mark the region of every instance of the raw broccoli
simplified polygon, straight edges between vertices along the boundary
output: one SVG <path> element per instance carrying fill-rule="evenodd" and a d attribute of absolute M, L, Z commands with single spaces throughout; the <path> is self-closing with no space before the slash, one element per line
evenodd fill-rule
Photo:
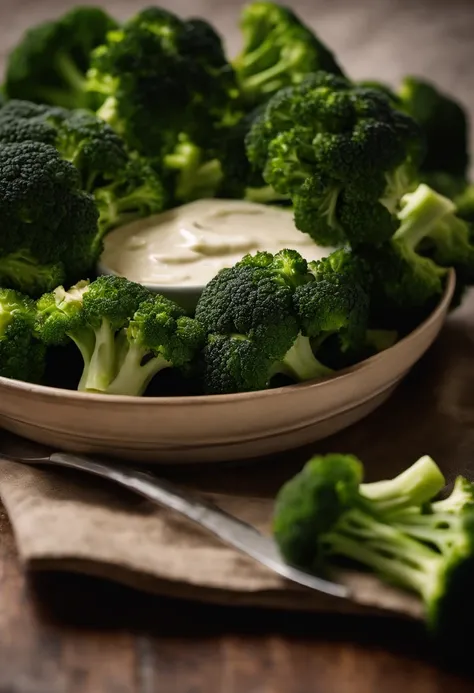
<path fill-rule="evenodd" d="M 353 246 L 363 242 L 380 243 L 389 238 L 397 228 L 396 214 L 403 194 L 412 189 L 416 180 L 416 170 L 424 151 L 420 129 L 412 118 L 394 109 L 383 92 L 355 86 L 344 78 L 320 72 L 306 77 L 300 85 L 283 89 L 269 100 L 262 116 L 255 121 L 247 139 L 247 155 L 252 165 L 262 172 L 264 180 L 278 192 L 290 196 L 294 205 L 296 226 L 324 246 L 336 246 L 348 240 Z"/>
<path fill-rule="evenodd" d="M 190 364 L 205 341 L 205 334 L 201 325 L 195 320 L 187 316 L 178 305 L 159 294 L 141 303 L 131 320 L 122 337 L 119 353 L 117 374 L 107 389 L 107 394 L 134 395 L 142 395 L 152 379 L 157 373 L 167 368 L 184 368 Z"/>
<path fill-rule="evenodd" d="M 63 159 L 72 163 L 81 174 L 81 187 L 86 191 L 93 194 L 99 209 L 99 232 L 95 244 L 99 250 L 103 236 L 112 229 L 135 219 L 161 211 L 165 202 L 162 182 L 146 160 L 128 151 L 124 142 L 110 126 L 90 112 L 79 110 L 69 110 L 40 105 L 25 101 L 11 100 L 0 113 L 0 143 L 31 141 L 42 142 L 54 145 Z"/>
<path fill-rule="evenodd" d="M 339 75 L 343 74 L 333 54 L 296 15 L 290 8 L 271 2 L 254 2 L 244 7 L 240 22 L 244 43 L 242 51 L 233 61 L 243 102 L 250 108 L 259 103 L 267 101 L 269 97 L 284 87 L 300 83 L 308 73 L 315 72 L 320 70 Z"/>
<path fill-rule="evenodd" d="M 363 318 L 366 296 L 354 281 L 350 272 L 342 273 L 326 271 L 327 277 L 317 277 L 309 270 L 307 262 L 294 250 L 283 250 L 276 254 L 262 253 L 246 256 L 233 267 L 223 270 L 205 287 L 196 309 L 196 319 L 202 323 L 208 335 L 208 342 L 204 350 L 204 376 L 206 390 L 211 393 L 256 390 L 267 388 L 273 376 L 279 373 L 298 381 L 321 378 L 333 372 L 315 357 L 311 340 L 321 343 L 325 336 L 335 333 L 341 334 L 341 340 L 355 340 L 364 330 Z"/>
<path fill-rule="evenodd" d="M 166 10 L 152 7 L 144 10 L 123 25 L 121 29 L 109 34 L 106 43 L 94 52 L 88 79 L 88 89 L 104 102 L 97 113 L 125 137 L 130 146 L 146 156 L 160 158 L 173 152 L 181 134 L 186 134 L 195 145 L 207 149 L 218 143 L 220 125 L 224 126 L 232 111 L 230 104 L 236 93 L 233 71 L 226 59 L 221 39 L 208 23 L 197 19 L 184 21 Z"/>
<path fill-rule="evenodd" d="M 462 105 L 438 89 L 430 82 L 417 77 L 408 76 L 403 81 L 399 91 L 399 96 L 402 102 L 402 108 L 414 118 L 420 125 L 423 131 L 427 145 L 426 154 L 421 167 L 423 173 L 445 173 L 455 177 L 465 177 L 469 164 L 468 125 L 468 120 L 466 112 Z"/>
<path fill-rule="evenodd" d="M 18 290 L 31 296 L 37 296 L 66 280 L 76 281 L 94 269 L 99 253 L 94 246 L 98 231 L 98 212 L 93 198 L 81 190 L 79 173 L 72 164 L 61 159 L 54 147 L 43 143 L 24 142 L 0 145 L 0 222 L 2 230 L 0 241 L 0 286 Z"/>
<path fill-rule="evenodd" d="M 128 326 L 131 317 L 142 302 L 150 297 L 150 292 L 143 286 L 115 276 L 102 276 L 91 283 L 83 279 L 67 291 L 61 285 L 52 292 L 44 295 L 37 301 L 37 318 L 36 331 L 39 338 L 47 345 L 62 345 L 71 340 L 76 344 L 84 360 L 84 368 L 78 390 L 105 392 L 116 374 L 116 338 L 121 329 Z"/>
<path fill-rule="evenodd" d="M 141 285 L 116 276 L 101 276 L 93 282 L 81 281 L 67 291 L 61 286 L 38 300 L 36 330 L 40 339 L 47 345 L 60 345 L 72 340 L 80 351 L 85 363 L 78 390 L 109 394 L 141 395 L 154 375 L 160 370 L 168 366 L 182 366 L 192 359 L 199 345 L 199 339 L 205 340 L 202 328 L 175 304 L 160 296 L 156 296 Z"/>
<path fill-rule="evenodd" d="M 474 276 L 474 247 L 471 243 L 468 225 L 454 214 L 454 203 L 422 183 L 414 192 L 404 196 L 402 208 L 398 216 L 401 223 L 391 240 L 379 247 L 362 246 L 356 251 L 364 257 L 373 274 L 372 293 L 372 310 L 383 314 L 395 309 L 405 312 L 425 306 L 432 299 L 438 299 L 443 290 L 448 267 L 453 267 L 459 275 L 459 281 L 463 284 L 472 283 Z"/>
<path fill-rule="evenodd" d="M 144 158 L 131 158 L 124 168 L 116 172 L 115 178 L 107 185 L 95 189 L 94 196 L 100 213 L 99 222 L 99 234 L 96 240 L 96 247 L 100 248 L 103 236 L 113 229 L 137 219 L 162 211 L 165 205 L 166 196 L 160 179 Z"/>
<path fill-rule="evenodd" d="M 459 481 L 452 500 L 441 502 L 441 507 L 430 503 L 444 485 L 444 477 L 429 456 L 422 458 L 395 480 L 361 485 L 363 469 L 359 459 L 349 455 L 328 455 L 311 459 L 301 472 L 283 486 L 277 497 L 274 520 L 274 534 L 283 556 L 289 562 L 311 571 L 324 569 L 337 558 L 349 559 L 372 570 L 384 580 L 417 593 L 424 601 L 428 624 L 435 632 L 442 632 L 448 623 L 466 622 L 466 592 L 474 576 L 474 518 L 472 502 L 459 504 Z"/>
<path fill-rule="evenodd" d="M 35 302 L 31 299 L 16 291 L 2 288 L 0 292 L 0 376 L 30 382 L 40 382 L 44 372 L 46 350 L 43 344 L 37 340 L 34 334 L 35 316 Z"/>
<path fill-rule="evenodd" d="M 164 178 L 167 183 L 166 187 L 169 194 L 169 199 L 178 204 L 189 202 L 203 198 L 211 198 L 215 196 L 221 184 L 223 174 L 219 159 L 213 157 L 205 150 L 197 146 L 186 135 L 180 135 L 173 151 L 164 157 L 162 172 Z"/>
<path fill-rule="evenodd" d="M 91 103 L 90 94 L 85 91 L 85 76 L 90 64 L 91 51 L 104 42 L 107 33 L 117 27 L 116 22 L 101 9 L 97 7 L 75 7 L 57 20 L 45 22 L 28 30 L 21 41 L 12 51 L 8 57 L 4 89 L 7 97 L 15 99 L 22 99 L 69 108 L 89 107 Z"/>
<path fill-rule="evenodd" d="M 363 264 L 347 249 L 340 249 L 320 261 L 310 263 L 309 267 L 316 280 L 295 288 L 294 301 L 304 334 L 310 338 L 316 353 L 328 337 L 336 335 L 338 344 L 338 351 L 358 350 L 365 343 L 369 308 L 369 285 L 370 279 Z"/>
<path fill-rule="evenodd" d="M 277 192 L 263 180 L 262 172 L 249 161 L 246 150 L 246 142 L 252 127 L 261 117 L 264 111 L 264 105 L 260 105 L 248 113 L 244 114 L 236 124 L 228 130 L 223 139 L 219 155 L 222 173 L 222 177 L 219 188 L 219 197 L 239 198 L 264 204 L 279 203 L 289 203 L 289 196 Z"/>

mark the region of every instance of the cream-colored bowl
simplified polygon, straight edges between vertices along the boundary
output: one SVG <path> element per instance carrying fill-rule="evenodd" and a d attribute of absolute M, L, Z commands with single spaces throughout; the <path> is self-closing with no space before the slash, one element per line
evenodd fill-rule
<path fill-rule="evenodd" d="M 186 397 L 136 398 L 88 394 L 36 385 L 0 378 L 0 425 L 9 431 L 55 448 L 92 454 L 103 454 L 136 461 L 152 463 L 186 463 L 215 462 L 255 457 L 289 449 L 326 437 L 360 420 L 386 400 L 401 380 L 435 340 L 444 322 L 455 286 L 455 276 L 451 272 L 443 299 L 427 320 L 408 336 L 387 350 L 323 381 L 311 382 L 258 392 L 227 395 Z"/>

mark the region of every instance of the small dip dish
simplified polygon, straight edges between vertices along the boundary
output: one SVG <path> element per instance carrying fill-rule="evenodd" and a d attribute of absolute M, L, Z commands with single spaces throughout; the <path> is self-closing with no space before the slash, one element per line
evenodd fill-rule
<path fill-rule="evenodd" d="M 296 249 L 307 261 L 316 261 L 330 254 L 334 248 L 319 246 L 306 234 L 296 229 L 293 218 L 293 212 L 286 206 L 271 206 L 243 200 L 213 199 L 198 200 L 150 217 L 133 222 L 110 232 L 104 239 L 104 249 L 98 267 L 98 273 L 123 276 L 173 300 L 187 310 L 193 312 L 205 285 L 223 268 L 232 266 L 248 253 L 253 254 L 259 251 L 274 253 L 287 248 Z"/>

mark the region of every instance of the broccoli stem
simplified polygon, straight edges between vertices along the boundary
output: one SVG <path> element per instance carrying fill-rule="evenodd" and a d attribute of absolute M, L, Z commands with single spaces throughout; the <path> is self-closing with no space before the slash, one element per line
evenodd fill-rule
<path fill-rule="evenodd" d="M 88 380 L 90 364 L 94 350 L 95 344 L 95 335 L 92 330 L 84 329 L 77 333 L 67 333 L 71 340 L 75 343 L 79 350 L 83 359 L 84 365 L 80 381 L 77 389 L 80 391 L 86 391 L 86 384 Z"/>
<path fill-rule="evenodd" d="M 286 354 L 281 364 L 281 370 L 285 373 L 300 381 L 315 379 L 331 375 L 333 371 L 319 362 L 315 357 L 312 349 L 309 337 L 300 334 L 295 341 L 293 345 Z"/>
<path fill-rule="evenodd" d="M 116 351 L 115 338 L 116 332 L 107 319 L 103 318 L 99 327 L 94 330 L 94 344 L 91 352 L 89 342 L 79 344 L 77 339 L 73 339 L 80 349 L 83 356 L 85 365 L 83 374 L 78 389 L 83 391 L 96 392 L 105 392 L 115 375 L 116 365 Z"/>
<path fill-rule="evenodd" d="M 271 204 L 272 202 L 289 201 L 291 196 L 279 193 L 271 186 L 263 186 L 260 188 L 247 187 L 245 191 L 244 199 L 257 203 L 264 204 Z"/>
<path fill-rule="evenodd" d="M 97 112 L 97 116 L 106 122 L 120 135 L 124 135 L 124 131 L 123 124 L 118 115 L 117 108 L 117 99 L 113 96 L 109 96 L 104 102 Z"/>
<path fill-rule="evenodd" d="M 429 501 L 441 491 L 445 485 L 445 479 L 439 468 L 430 456 L 423 456 L 417 462 L 393 479 L 364 484 L 360 484 L 360 493 L 366 499 L 375 504 L 375 510 L 383 516 L 411 506 L 419 506 Z"/>
<path fill-rule="evenodd" d="M 281 87 L 281 75 L 288 71 L 291 66 L 291 61 L 280 60 L 278 63 L 258 73 L 245 77 L 242 86 L 242 90 L 247 98 L 253 99 L 255 93 L 267 93 L 271 94 L 276 91 Z"/>
<path fill-rule="evenodd" d="M 433 550 L 404 534 L 396 528 L 378 521 L 357 509 L 353 509 L 343 515 L 332 532 L 322 537 L 327 554 L 349 558 L 372 569 L 384 579 L 421 595 L 425 602 L 429 601 L 435 587 L 437 575 L 441 565 L 442 557 Z"/>
<path fill-rule="evenodd" d="M 432 514 L 410 513 L 402 514 L 394 519 L 393 526 L 405 534 L 414 538 L 432 545 L 443 554 L 447 555 L 462 534 L 459 517 L 448 512 L 436 512 Z"/>
<path fill-rule="evenodd" d="M 152 357 L 144 362 L 145 357 L 149 354 L 148 350 L 139 347 L 135 345 L 131 344 L 122 359 L 116 376 L 106 389 L 106 394 L 133 396 L 142 396 L 154 376 L 160 371 L 171 366 L 170 362 L 160 355 Z"/>
<path fill-rule="evenodd" d="M 63 79 L 65 83 L 64 88 L 60 88 L 41 86 L 37 86 L 37 94 L 47 103 L 51 103 L 66 109 L 87 108 L 88 104 L 88 96 L 86 90 L 86 81 L 84 76 L 70 56 L 66 54 L 59 54 L 56 58 L 55 64 L 57 72 Z"/>
<path fill-rule="evenodd" d="M 397 217 L 402 223 L 392 238 L 397 241 L 401 241 L 407 250 L 414 251 L 419 242 L 424 239 L 443 217 L 454 212 L 455 207 L 452 201 L 440 195 L 423 183 L 414 192 L 406 195 L 402 199 L 403 206 Z"/>
<path fill-rule="evenodd" d="M 104 236 L 115 228 L 132 222 L 147 215 L 148 211 L 147 205 L 150 197 L 149 191 L 145 188 L 137 188 L 127 195 L 121 196 L 114 189 L 113 185 L 108 188 L 101 188 L 97 193 L 96 198 L 99 210 L 99 232 L 96 243 L 99 243 Z"/>
<path fill-rule="evenodd" d="M 179 144 L 174 152 L 165 157 L 165 166 L 178 171 L 175 195 L 178 200 L 188 202 L 202 198 L 214 197 L 223 177 L 222 168 L 217 158 L 202 162 L 202 150 L 190 142 L 185 141 Z"/>
<path fill-rule="evenodd" d="M 392 172 L 385 175 L 386 182 L 386 186 L 383 197 L 378 201 L 393 215 L 397 213 L 401 200 L 408 192 L 412 182 L 412 177 L 407 169 L 406 165 L 403 164 Z"/>

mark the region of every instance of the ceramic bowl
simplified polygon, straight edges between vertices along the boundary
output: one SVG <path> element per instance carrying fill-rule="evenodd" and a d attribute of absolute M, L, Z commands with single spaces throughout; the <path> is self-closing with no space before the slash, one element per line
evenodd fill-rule
<path fill-rule="evenodd" d="M 99 454 L 146 463 L 208 463 L 252 458 L 290 449 L 327 437 L 365 417 L 387 399 L 399 383 L 435 340 L 444 322 L 455 287 L 455 276 L 451 273 L 442 299 L 432 314 L 413 332 L 386 351 L 322 381 L 310 382 L 257 392 L 228 395 L 183 397 L 154 397 L 136 398 L 90 394 L 36 385 L 0 378 L 0 425 L 11 432 L 58 449 L 94 454 Z"/>

